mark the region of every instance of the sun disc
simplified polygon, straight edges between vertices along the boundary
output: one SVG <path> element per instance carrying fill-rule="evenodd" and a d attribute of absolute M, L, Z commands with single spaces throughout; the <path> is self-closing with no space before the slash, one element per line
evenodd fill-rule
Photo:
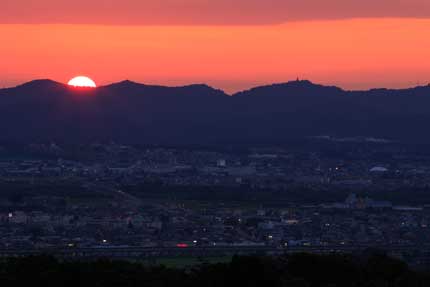
<path fill-rule="evenodd" d="M 96 86 L 95 82 L 91 79 L 85 76 L 78 76 L 76 77 L 75 77 L 68 82 L 68 85 L 75 87 L 84 87 L 95 88 Z"/>

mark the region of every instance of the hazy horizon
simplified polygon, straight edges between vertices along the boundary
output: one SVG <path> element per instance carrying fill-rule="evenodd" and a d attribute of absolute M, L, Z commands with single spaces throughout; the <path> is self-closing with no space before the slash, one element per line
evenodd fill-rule
<path fill-rule="evenodd" d="M 246 86 L 242 89 L 235 90 L 229 91 L 230 90 L 225 90 L 218 86 L 209 84 L 206 82 L 179 82 L 176 84 L 171 85 L 160 82 L 150 82 L 140 81 L 133 79 L 120 79 L 112 81 L 99 83 L 97 81 L 97 88 L 103 87 L 122 82 L 126 81 L 130 81 L 135 83 L 153 86 L 178 87 L 193 85 L 207 85 L 213 88 L 221 90 L 230 95 L 240 92 L 259 87 L 272 85 L 283 84 L 296 81 L 298 80 L 303 81 L 309 81 L 314 84 L 318 85 L 329 86 L 334 86 L 346 91 L 365 91 L 369 90 L 382 88 L 391 89 L 405 89 L 412 88 L 420 86 L 425 86 L 430 85 L 430 81 L 426 83 L 427 82 L 420 82 L 401 85 L 385 86 L 380 85 L 378 86 L 370 86 L 367 88 L 347 88 L 341 84 L 331 83 L 323 83 L 315 81 L 311 79 L 305 78 L 296 78 L 294 79 L 286 79 L 285 81 L 275 82 L 267 82 L 257 83 L 253 85 Z M 26 80 L 13 84 L 9 86 L 1 86 L 0 84 L 0 89 L 5 89 L 14 88 L 19 86 L 33 81 L 44 80 L 50 80 L 62 84 L 67 85 L 67 80 L 59 80 L 48 78 L 38 77 L 34 77 L 36 78 Z"/>

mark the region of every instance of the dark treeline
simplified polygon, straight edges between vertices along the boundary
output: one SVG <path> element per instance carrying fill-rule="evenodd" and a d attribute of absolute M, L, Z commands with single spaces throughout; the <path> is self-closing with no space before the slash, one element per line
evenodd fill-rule
<path fill-rule="evenodd" d="M 311 287 L 324 286 L 430 286 L 430 273 L 410 270 L 405 263 L 388 257 L 384 255 L 372 255 L 364 257 L 355 257 L 347 255 L 330 255 L 324 256 L 305 254 L 298 254 L 276 258 L 248 256 L 244 257 L 234 257 L 230 263 L 204 264 L 192 268 L 182 269 L 167 268 L 162 266 L 155 267 L 132 262 L 103 260 L 87 262 L 79 261 L 59 261 L 51 257 L 32 257 L 17 259 L 6 259 L 0 262 L 0 286 L 42 286 L 46 287 L 55 286 L 75 287 L 80 286 L 101 286 L 105 287 L 114 286 L 173 286 L 177 287 L 184 286 L 196 287 L 209 286 L 253 286 L 257 287 L 268 286 L 307 286 Z"/>
<path fill-rule="evenodd" d="M 303 186 L 294 186 L 287 188 L 278 189 L 272 188 L 253 188 L 247 185 L 239 186 L 175 186 L 164 185 L 161 182 L 157 183 L 150 183 L 131 185 L 120 185 L 122 190 L 142 199 L 184 200 L 211 201 L 253 203 L 264 204 L 268 206 L 285 206 L 289 204 L 315 204 L 339 202 L 343 202 L 350 193 L 355 193 L 361 197 L 368 197 L 378 200 L 387 200 L 398 205 L 406 204 L 417 205 L 430 204 L 430 188 L 418 187 L 406 187 L 402 186 L 395 189 L 384 190 L 383 188 L 376 188 L 371 190 L 361 189 L 350 189 L 338 187 L 326 186 L 322 186 L 318 188 L 311 188 Z"/>
<path fill-rule="evenodd" d="M 430 188 L 418 187 L 401 187 L 391 190 L 385 190 L 377 188 L 373 190 L 352 190 L 330 187 L 311 188 L 298 186 L 282 189 L 264 189 L 252 188 L 246 185 L 240 186 L 181 186 L 165 185 L 160 182 L 130 185 L 117 184 L 118 188 L 139 198 L 147 200 L 182 201 L 191 200 L 195 201 L 257 203 L 269 206 L 285 206 L 289 204 L 314 204 L 338 202 L 343 202 L 352 191 L 361 197 L 370 197 L 376 200 L 387 200 L 399 205 L 407 204 L 414 205 L 430 204 Z M 76 198 L 88 200 L 93 198 L 98 199 L 109 198 L 113 195 L 109 192 L 89 190 L 77 182 L 58 182 L 54 183 L 48 182 L 33 183 L 30 185 L 26 182 L 0 182 L 0 199 L 9 201 L 18 204 L 26 198 L 45 196 L 68 198 Z"/>

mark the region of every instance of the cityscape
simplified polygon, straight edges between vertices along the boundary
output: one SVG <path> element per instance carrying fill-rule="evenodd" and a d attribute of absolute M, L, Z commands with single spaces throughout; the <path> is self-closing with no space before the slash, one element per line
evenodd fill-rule
<path fill-rule="evenodd" d="M 244 147 L 210 148 L 132 146 L 114 143 L 71 146 L 62 146 L 58 144 L 32 144 L 19 147 L 4 145 L 0 165 L 2 200 L 0 206 L 0 253 L 43 252 L 86 250 L 99 251 L 102 256 L 119 249 L 123 252 L 120 256 L 129 257 L 127 250 L 134 250 L 132 257 L 150 257 L 158 253 L 181 255 L 189 248 L 203 256 L 224 254 L 231 255 L 239 251 L 249 254 L 258 251 L 281 253 L 287 251 L 326 252 L 332 250 L 347 251 L 377 248 L 391 252 L 413 264 L 426 264 L 428 259 L 428 241 L 430 237 L 430 200 L 422 197 L 429 189 L 430 155 L 404 145 L 380 139 L 358 138 L 341 139 L 324 137 L 313 137 L 303 143 L 282 147 Z M 420 196 L 419 200 L 414 199 L 413 192 Z M 17 152 L 19 157 L 10 156 Z"/>

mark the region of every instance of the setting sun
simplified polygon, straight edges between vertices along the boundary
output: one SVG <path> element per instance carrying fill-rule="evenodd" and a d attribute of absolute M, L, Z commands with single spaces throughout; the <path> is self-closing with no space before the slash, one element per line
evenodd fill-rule
<path fill-rule="evenodd" d="M 76 87 L 88 87 L 95 88 L 96 86 L 95 82 L 91 79 L 87 77 L 83 76 L 77 76 L 69 81 L 68 84 L 68 85 Z"/>

